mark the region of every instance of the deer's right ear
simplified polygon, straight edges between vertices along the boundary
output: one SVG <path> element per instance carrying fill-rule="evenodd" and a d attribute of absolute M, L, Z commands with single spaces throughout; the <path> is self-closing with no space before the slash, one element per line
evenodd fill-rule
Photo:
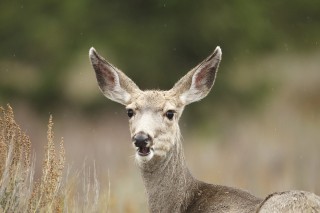
<path fill-rule="evenodd" d="M 89 57 L 92 65 L 95 71 L 99 87 L 103 94 L 108 98 L 116 102 L 126 105 L 129 103 L 132 97 L 132 94 L 136 93 L 140 91 L 136 84 L 122 72 L 110 63 L 108 62 L 96 52 L 96 50 L 92 47 L 89 52 Z"/>

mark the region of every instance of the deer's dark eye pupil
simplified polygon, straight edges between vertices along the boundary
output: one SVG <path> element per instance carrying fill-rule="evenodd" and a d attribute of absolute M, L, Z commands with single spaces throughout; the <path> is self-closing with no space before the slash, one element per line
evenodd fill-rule
<path fill-rule="evenodd" d="M 165 115 L 166 115 L 166 117 L 170 120 L 172 120 L 174 116 L 174 113 L 176 113 L 172 110 L 168 110 Z"/>
<path fill-rule="evenodd" d="M 134 111 L 131 109 L 127 109 L 127 114 L 130 119 L 134 114 Z"/>

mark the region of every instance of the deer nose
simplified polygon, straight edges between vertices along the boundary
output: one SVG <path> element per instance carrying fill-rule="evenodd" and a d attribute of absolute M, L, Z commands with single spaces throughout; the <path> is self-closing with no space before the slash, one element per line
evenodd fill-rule
<path fill-rule="evenodd" d="M 150 143 L 151 141 L 151 137 L 147 134 L 143 132 L 141 132 L 137 133 L 135 136 L 134 134 L 133 141 L 136 147 L 143 147 L 147 145 L 149 141 Z"/>

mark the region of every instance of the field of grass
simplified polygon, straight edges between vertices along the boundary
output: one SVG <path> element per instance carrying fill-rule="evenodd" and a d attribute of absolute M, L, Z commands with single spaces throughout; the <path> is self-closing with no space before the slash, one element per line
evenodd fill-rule
<path fill-rule="evenodd" d="M 293 189 L 310 191 L 320 194 L 320 132 L 320 88 L 320 53 L 297 55 L 283 53 L 256 60 L 238 60 L 226 75 L 221 68 L 216 83 L 219 84 L 219 79 L 223 79 L 242 93 L 251 92 L 265 78 L 272 82 L 266 99 L 260 102 L 258 107 L 246 108 L 233 100 L 217 103 L 215 109 L 219 111 L 215 116 L 205 115 L 207 119 L 203 124 L 181 121 L 186 158 L 191 171 L 197 178 L 213 183 L 233 186 L 247 190 L 258 196 L 263 197 L 272 192 Z M 68 209 L 72 212 L 82 209 L 115 212 L 147 212 L 146 202 L 143 184 L 133 160 L 133 151 L 130 139 L 126 115 L 124 109 L 119 104 L 119 110 L 94 115 L 88 118 L 75 111 L 67 110 L 54 113 L 56 138 L 64 137 L 64 155 L 55 152 L 58 177 L 55 181 L 57 186 L 52 196 L 59 200 L 60 209 Z M 32 142 L 37 158 L 35 165 L 35 180 L 39 179 L 41 185 L 43 177 L 43 164 L 38 160 L 46 158 L 49 149 L 42 150 L 46 143 L 41 143 L 46 137 L 46 120 L 38 116 L 36 112 L 27 105 L 18 102 L 13 104 L 17 120 Z M 92 96 L 99 95 L 95 80 L 89 67 L 84 66 L 82 72 L 80 78 L 93 83 L 94 89 L 82 88 L 86 90 L 97 91 Z M 69 93 L 83 100 L 86 93 L 78 87 Z M 202 102 L 194 104 L 192 108 L 211 108 L 204 99 Z M 24 193 L 30 197 L 32 187 L 28 185 L 28 190 Z M 84 164 L 90 165 L 91 169 L 83 169 Z M 62 162 L 64 166 L 64 172 L 61 176 Z M 0 208 L 5 209 L 2 199 Z M 112 104 L 107 99 L 105 105 Z M 66 156 L 66 160 L 60 160 L 62 156 Z M 30 183 L 29 178 L 23 181 Z M 28 155 L 32 162 L 32 154 Z M 29 167 L 33 170 L 33 163 Z"/>

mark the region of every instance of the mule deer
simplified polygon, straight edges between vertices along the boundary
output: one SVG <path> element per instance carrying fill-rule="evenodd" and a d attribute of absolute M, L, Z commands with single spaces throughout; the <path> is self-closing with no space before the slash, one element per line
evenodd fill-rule
<path fill-rule="evenodd" d="M 178 122 L 185 106 L 193 102 L 199 101 L 207 95 L 213 86 L 222 54 L 221 50 L 218 46 L 213 53 L 178 81 L 173 88 L 167 91 L 149 90 L 143 91 L 139 89 L 137 85 L 122 72 L 99 55 L 94 48 L 90 49 L 89 54 L 92 65 L 95 71 L 97 80 L 102 93 L 108 98 L 126 106 L 133 146 L 136 151 L 135 158 L 139 168 L 145 185 L 149 208 L 150 212 L 277 212 L 293 211 L 304 212 L 320 212 L 320 198 L 310 192 L 292 191 L 272 194 L 265 199 L 258 198 L 244 191 L 230 187 L 210 184 L 199 181 L 190 174 L 185 161 Z"/>

